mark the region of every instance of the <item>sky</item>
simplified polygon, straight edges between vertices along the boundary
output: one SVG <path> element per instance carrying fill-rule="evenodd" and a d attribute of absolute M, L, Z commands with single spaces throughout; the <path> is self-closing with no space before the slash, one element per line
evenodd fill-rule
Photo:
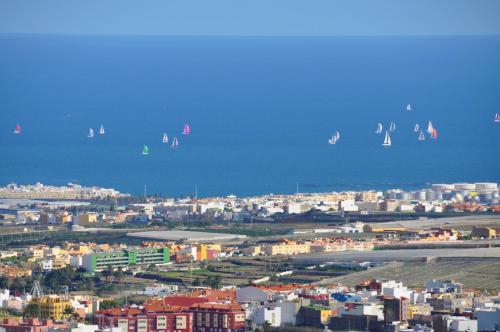
<path fill-rule="evenodd" d="M 500 35 L 500 0 L 196 0 L 0 0 L 0 33 L 84 34 L 155 35 L 294 36 L 409 35 Z"/>

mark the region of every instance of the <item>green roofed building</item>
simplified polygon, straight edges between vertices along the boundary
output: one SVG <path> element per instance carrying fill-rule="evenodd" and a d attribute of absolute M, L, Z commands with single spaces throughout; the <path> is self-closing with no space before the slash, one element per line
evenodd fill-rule
<path fill-rule="evenodd" d="M 82 267 L 89 272 L 96 272 L 105 270 L 111 267 L 112 269 L 121 268 L 126 269 L 138 265 L 164 264 L 170 262 L 170 249 L 165 247 L 166 248 L 144 248 L 127 250 L 94 253 L 85 255 L 82 258 Z"/>

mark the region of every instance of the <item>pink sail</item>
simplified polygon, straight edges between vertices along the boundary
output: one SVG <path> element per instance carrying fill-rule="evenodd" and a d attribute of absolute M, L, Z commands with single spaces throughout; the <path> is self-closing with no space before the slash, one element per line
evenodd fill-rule
<path fill-rule="evenodd" d="M 14 133 L 19 134 L 21 133 L 21 126 L 18 124 L 17 124 L 15 129 L 14 132 Z"/>
<path fill-rule="evenodd" d="M 190 128 L 189 124 L 185 124 L 184 127 L 183 134 L 185 135 L 189 135 L 190 133 Z"/>
<path fill-rule="evenodd" d="M 438 136 L 437 132 L 437 131 L 438 130 L 434 129 L 432 135 L 432 137 L 433 139 L 437 139 L 437 134 Z"/>

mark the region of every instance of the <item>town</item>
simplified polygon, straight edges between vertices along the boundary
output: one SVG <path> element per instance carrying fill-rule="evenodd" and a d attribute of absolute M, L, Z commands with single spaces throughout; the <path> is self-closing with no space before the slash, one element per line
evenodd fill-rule
<path fill-rule="evenodd" d="M 496 183 L 433 184 L 419 190 L 356 191 L 323 193 L 297 193 L 289 195 L 166 198 L 154 195 L 139 197 L 108 189 L 70 184 L 60 187 L 39 184 L 25 186 L 9 185 L 0 189 L 0 309 L 0 331 L 11 332 L 29 331 L 120 332 L 215 331 L 495 331 L 500 327 L 500 218 L 499 189 Z"/>

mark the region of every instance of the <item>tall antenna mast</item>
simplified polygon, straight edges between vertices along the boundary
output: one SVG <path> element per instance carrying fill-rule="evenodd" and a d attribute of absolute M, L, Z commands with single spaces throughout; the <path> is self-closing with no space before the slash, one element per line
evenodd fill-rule
<path fill-rule="evenodd" d="M 39 298 L 43 296 L 43 291 L 41 287 L 40 282 L 37 280 L 35 280 L 32 288 L 30 294 L 31 292 L 32 297 L 37 298 Z"/>
<path fill-rule="evenodd" d="M 147 187 L 145 183 L 144 186 L 144 197 L 147 198 Z"/>

